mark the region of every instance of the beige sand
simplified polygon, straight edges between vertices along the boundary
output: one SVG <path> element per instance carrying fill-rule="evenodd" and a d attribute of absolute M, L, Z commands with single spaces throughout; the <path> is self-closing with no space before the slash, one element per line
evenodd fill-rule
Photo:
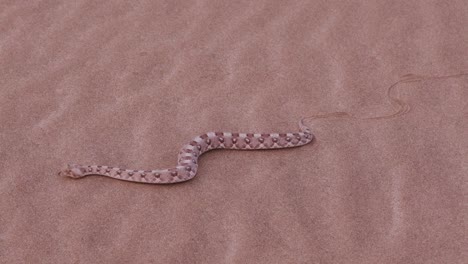
<path fill-rule="evenodd" d="M 0 263 L 467 263 L 466 203 L 468 164 L 468 77 L 429 80 L 401 85 L 393 92 L 412 107 L 410 112 L 397 118 L 376 120 L 327 119 L 309 120 L 317 140 L 314 144 L 296 149 L 269 151 L 213 151 L 202 157 L 197 177 L 186 183 L 168 186 L 129 183 L 102 177 L 91 177 L 75 180 L 57 176 L 57 172 L 70 162 L 148 169 L 174 166 L 178 150 L 189 138 L 207 131 L 286 132 L 294 130 L 300 117 L 320 113 L 345 111 L 361 117 L 392 114 L 397 108 L 386 98 L 386 89 L 407 74 L 446 75 L 468 72 L 468 11 L 465 1 L 420 1 L 165 1 L 63 1 L 59 4 L 54 1 L 0 1 Z"/>

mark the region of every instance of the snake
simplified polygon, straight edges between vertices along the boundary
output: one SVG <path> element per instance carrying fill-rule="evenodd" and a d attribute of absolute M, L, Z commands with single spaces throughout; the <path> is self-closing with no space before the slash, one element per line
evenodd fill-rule
<path fill-rule="evenodd" d="M 299 123 L 299 131 L 290 133 L 244 133 L 222 132 L 209 132 L 195 137 L 188 143 L 183 146 L 178 154 L 176 166 L 168 169 L 140 170 L 125 169 L 111 166 L 93 165 L 68 164 L 67 167 L 58 173 L 61 176 L 70 177 L 76 179 L 91 175 L 96 175 L 109 177 L 120 180 L 133 182 L 153 184 L 168 184 L 184 182 L 193 179 L 197 173 L 199 157 L 206 152 L 217 149 L 246 150 L 279 149 L 298 147 L 308 144 L 313 141 L 314 137 L 309 128 L 304 123 L 302 118 Z"/>

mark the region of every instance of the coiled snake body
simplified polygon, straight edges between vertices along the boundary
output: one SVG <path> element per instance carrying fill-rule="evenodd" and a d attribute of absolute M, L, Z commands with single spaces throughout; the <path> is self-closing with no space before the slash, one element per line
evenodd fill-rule
<path fill-rule="evenodd" d="M 295 133 L 241 133 L 219 132 L 209 132 L 194 138 L 187 144 L 183 146 L 178 155 L 177 167 L 167 169 L 147 170 L 135 170 L 123 169 L 115 167 L 96 165 L 83 165 L 69 164 L 67 168 L 59 173 L 59 175 L 75 178 L 79 178 L 91 175 L 99 175 L 127 181 L 155 184 L 168 184 L 186 181 L 191 179 L 196 175 L 198 167 L 198 158 L 204 153 L 211 150 L 216 149 L 254 150 L 261 149 L 274 149 L 296 147 L 302 146 L 312 142 L 313 138 L 309 128 L 300 120 L 299 125 L 300 131 Z"/>

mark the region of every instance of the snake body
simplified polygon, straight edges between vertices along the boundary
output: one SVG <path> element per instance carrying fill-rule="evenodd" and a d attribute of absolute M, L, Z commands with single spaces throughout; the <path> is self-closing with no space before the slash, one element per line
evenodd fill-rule
<path fill-rule="evenodd" d="M 99 175 L 127 181 L 154 184 L 166 184 L 182 182 L 190 180 L 196 175 L 198 167 L 198 158 L 204 153 L 211 150 L 216 149 L 254 150 L 263 149 L 275 149 L 297 147 L 305 145 L 313 141 L 313 136 L 308 128 L 301 119 L 299 123 L 300 132 L 290 133 L 242 133 L 220 132 L 208 132 L 194 138 L 187 144 L 183 146 L 178 155 L 177 167 L 167 169 L 145 170 L 133 170 L 107 166 L 95 165 L 85 165 L 69 164 L 67 168 L 58 173 L 61 175 L 76 178 L 81 178 L 90 175 Z"/>

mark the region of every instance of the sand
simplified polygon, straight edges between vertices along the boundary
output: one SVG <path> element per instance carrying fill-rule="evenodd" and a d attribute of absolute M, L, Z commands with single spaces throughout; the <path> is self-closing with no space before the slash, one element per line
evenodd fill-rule
<path fill-rule="evenodd" d="M 167 186 L 131 183 L 98 176 L 76 180 L 57 176 L 57 172 L 70 163 L 107 165 L 140 169 L 153 169 L 173 166 L 180 147 L 193 137 L 208 131 L 264 132 L 294 132 L 302 116 L 342 111 L 361 117 L 390 115 L 399 109 L 386 96 L 387 88 L 408 74 L 438 76 L 468 73 L 468 9 L 465 1 L 79 1 L 1 1 L 0 9 L 0 263 L 467 263 L 467 228 L 468 122 L 468 77 L 432 79 L 400 85 L 392 92 L 412 108 L 408 113 L 393 118 L 369 120 L 335 118 L 308 120 L 316 139 L 315 143 L 296 149 L 265 151 L 213 151 L 201 157 L 198 175 L 189 182 Z"/>

